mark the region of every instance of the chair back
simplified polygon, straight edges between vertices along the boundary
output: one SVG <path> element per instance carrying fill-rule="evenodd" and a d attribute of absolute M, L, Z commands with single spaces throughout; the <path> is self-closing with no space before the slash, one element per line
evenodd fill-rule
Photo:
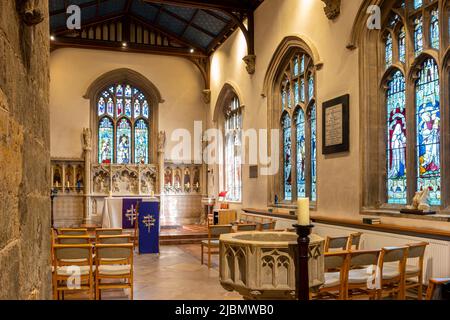
<path fill-rule="evenodd" d="M 96 229 L 96 235 L 97 237 L 103 235 L 121 235 L 123 230 L 122 228 L 100 228 Z"/>
<path fill-rule="evenodd" d="M 261 223 L 259 224 L 259 228 L 261 231 L 268 230 L 273 230 L 275 229 L 276 221 L 272 221 L 265 223 Z"/>
<path fill-rule="evenodd" d="M 257 225 L 255 224 L 250 224 L 246 223 L 248 224 L 237 224 L 236 227 L 236 232 L 253 231 L 255 231 L 257 229 Z"/>
<path fill-rule="evenodd" d="M 349 239 L 347 250 L 360 250 L 360 245 L 362 233 L 360 232 L 356 232 L 358 233 L 354 233 L 350 234 Z"/>
<path fill-rule="evenodd" d="M 88 244 L 90 243 L 90 239 L 88 235 L 58 235 L 56 239 L 56 243 L 63 244 Z"/>
<path fill-rule="evenodd" d="M 56 265 L 68 265 L 66 264 L 75 265 L 92 265 L 92 246 L 89 244 L 55 244 L 53 248 L 54 249 L 54 253 Z"/>
<path fill-rule="evenodd" d="M 97 243 L 100 244 L 119 244 L 132 243 L 131 238 L 133 236 L 129 235 L 122 234 L 120 235 L 102 235 L 97 238 Z"/>
<path fill-rule="evenodd" d="M 378 265 L 379 258 L 381 253 L 381 250 L 361 250 L 359 251 L 351 251 L 349 260 L 350 258 L 349 264 L 350 268 L 364 267 Z"/>
<path fill-rule="evenodd" d="M 96 250 L 96 262 L 98 265 L 103 264 L 116 264 L 131 263 L 133 259 L 133 243 L 128 243 L 126 244 L 97 244 L 95 248 Z"/>
<path fill-rule="evenodd" d="M 408 252 L 408 246 L 403 246 L 401 247 L 386 247 L 382 248 L 381 257 L 381 262 L 383 263 L 398 262 L 402 263 L 406 260 Z"/>
<path fill-rule="evenodd" d="M 228 225 L 212 225 L 208 227 L 208 234 L 209 238 L 219 238 L 220 235 L 223 234 L 231 233 L 232 231 L 232 225 L 230 224 Z"/>
<path fill-rule="evenodd" d="M 349 252 L 347 251 L 342 251 L 340 252 L 328 252 L 324 254 L 324 258 L 325 270 L 336 269 L 340 271 L 344 271 L 348 262 Z"/>
<path fill-rule="evenodd" d="M 325 247 L 325 252 L 329 252 L 330 249 L 340 249 L 338 250 L 343 251 L 347 250 L 349 238 L 349 236 L 331 237 L 328 236 L 326 240 Z"/>
<path fill-rule="evenodd" d="M 58 230 L 58 234 L 63 235 L 87 235 L 87 229 L 85 228 L 61 228 L 59 229 Z"/>
<path fill-rule="evenodd" d="M 430 244 L 426 242 L 420 242 L 422 243 L 408 244 L 406 245 L 409 247 L 408 254 L 408 258 L 423 258 L 425 253 L 426 247 Z"/>

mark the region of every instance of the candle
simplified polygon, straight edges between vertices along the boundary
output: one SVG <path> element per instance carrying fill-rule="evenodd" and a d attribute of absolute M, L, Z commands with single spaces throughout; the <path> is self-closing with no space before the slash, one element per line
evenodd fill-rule
<path fill-rule="evenodd" d="M 298 198 L 297 212 L 298 224 L 302 226 L 308 226 L 310 225 L 310 221 L 309 202 L 309 198 L 300 198 L 299 200 Z"/>
<path fill-rule="evenodd" d="M 70 183 L 71 182 L 67 181 L 67 184 L 66 184 L 68 188 L 70 187 Z"/>

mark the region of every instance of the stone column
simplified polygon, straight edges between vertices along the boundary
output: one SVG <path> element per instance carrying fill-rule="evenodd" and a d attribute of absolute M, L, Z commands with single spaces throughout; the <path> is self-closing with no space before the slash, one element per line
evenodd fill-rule
<path fill-rule="evenodd" d="M 92 218 L 91 214 L 91 188 L 92 184 L 91 177 L 91 170 L 92 138 L 92 131 L 88 128 L 83 128 L 83 143 L 85 166 L 84 183 L 85 205 L 83 221 L 85 223 L 91 222 Z"/>

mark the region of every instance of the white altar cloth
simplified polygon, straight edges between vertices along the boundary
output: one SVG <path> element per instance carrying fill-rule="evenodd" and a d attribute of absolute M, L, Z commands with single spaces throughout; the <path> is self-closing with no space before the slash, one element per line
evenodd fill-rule
<path fill-rule="evenodd" d="M 102 214 L 102 228 L 122 228 L 122 209 L 123 199 L 141 199 L 144 201 L 155 200 L 159 200 L 154 197 L 147 197 L 132 196 L 128 197 L 109 197 L 105 198 Z"/>

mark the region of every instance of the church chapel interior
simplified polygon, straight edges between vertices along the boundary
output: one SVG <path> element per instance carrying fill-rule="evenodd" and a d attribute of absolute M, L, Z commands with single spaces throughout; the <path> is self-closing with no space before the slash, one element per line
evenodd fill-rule
<path fill-rule="evenodd" d="M 3 0 L 0 5 L 0 300 L 449 300 L 450 296 L 450 0 Z"/>

